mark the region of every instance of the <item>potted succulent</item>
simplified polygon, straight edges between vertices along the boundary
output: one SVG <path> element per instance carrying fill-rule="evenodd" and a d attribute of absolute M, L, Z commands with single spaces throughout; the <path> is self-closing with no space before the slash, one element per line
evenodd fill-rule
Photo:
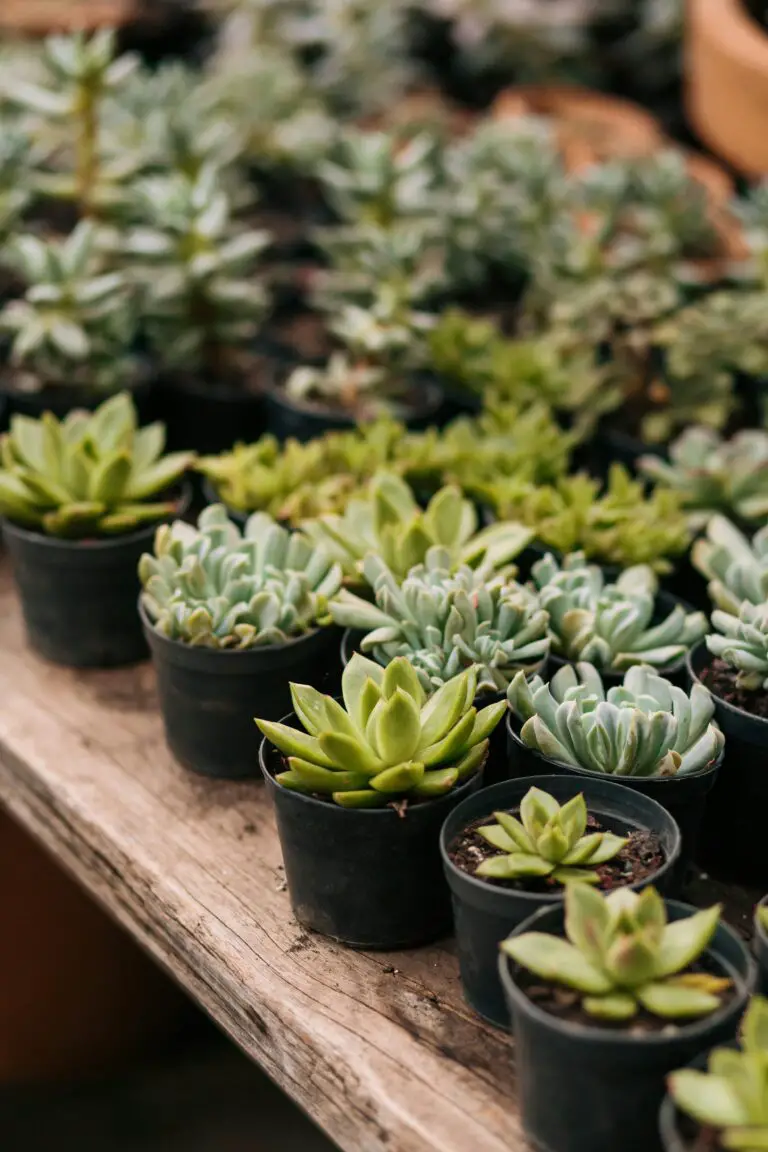
<path fill-rule="evenodd" d="M 738 613 L 742 601 L 746 600 L 757 606 L 768 600 L 768 526 L 757 531 L 750 540 L 733 522 L 723 515 L 715 514 L 708 521 L 705 534 L 695 542 L 692 552 L 692 564 L 708 582 L 708 592 L 713 603 L 719 608 L 732 613 Z"/>
<path fill-rule="evenodd" d="M 395 659 L 386 669 L 356 653 L 342 674 L 342 703 L 303 684 L 290 685 L 296 713 L 280 724 L 256 720 L 265 737 L 261 751 L 261 767 L 275 805 L 291 904 L 299 923 L 355 947 L 393 949 L 427 943 L 450 929 L 450 902 L 440 863 L 439 829 L 447 813 L 480 785 L 490 735 L 504 714 L 503 701 L 476 710 L 477 675 L 470 667 L 428 698 L 407 658 Z"/>
<path fill-rule="evenodd" d="M 754 923 L 754 948 L 758 964 L 760 981 L 760 989 L 763 994 L 768 994 L 768 897 L 764 897 L 755 908 Z"/>
<path fill-rule="evenodd" d="M 544 776 L 509 781 L 485 789 L 466 799 L 448 816 L 441 833 L 441 848 L 446 878 L 451 889 L 461 978 L 465 996 L 472 1007 L 491 1023 L 508 1027 L 509 1017 L 498 975 L 498 945 L 518 924 L 540 908 L 562 901 L 567 885 L 580 879 L 607 891 L 627 885 L 639 889 L 652 883 L 668 891 L 680 847 L 680 834 L 673 818 L 653 800 L 606 781 Z"/>
<path fill-rule="evenodd" d="M 223 506 L 214 504 L 202 512 L 195 527 L 179 521 L 161 527 L 156 533 L 153 552 L 142 555 L 138 570 L 142 586 L 139 611 L 157 671 L 160 702 L 168 743 L 179 763 L 203 775 L 233 778 L 251 776 L 258 772 L 258 738 L 251 719 L 255 700 L 266 718 L 279 719 L 290 705 L 288 682 L 299 669 L 311 684 L 333 683 L 334 661 L 330 654 L 337 640 L 333 630 L 321 627 L 327 620 L 327 601 L 341 586 L 342 571 L 323 550 L 298 533 L 291 533 L 263 512 L 249 517 L 242 532 L 230 521 Z"/>
<path fill-rule="evenodd" d="M 163 455 L 165 433 L 161 423 L 138 428 L 135 408 L 125 392 L 106 401 L 92 414 L 75 409 L 61 422 L 48 412 L 38 420 L 19 415 L 12 417 L 10 432 L 0 438 L 0 512 L 5 540 L 11 556 L 29 640 L 34 649 L 55 662 L 78 667 L 109 667 L 141 660 L 147 652 L 134 606 L 139 586 L 135 568 L 158 523 L 184 511 L 189 497 L 179 490 L 180 480 L 193 459 L 191 452 Z"/>
<path fill-rule="evenodd" d="M 661 1110 L 661 1136 L 665 1152 L 687 1152 L 698 1147 L 708 1147 L 718 1151 L 757 1152 L 768 1143 L 768 1094 L 766 1090 L 766 1066 L 768 1062 L 768 1000 L 756 995 L 750 1001 L 741 1024 L 739 1047 L 716 1048 L 691 1067 L 672 1072 L 667 1081 L 668 1093 Z"/>
<path fill-rule="evenodd" d="M 715 1043 L 732 1040 L 755 980 L 754 964 L 739 937 L 720 920 L 720 905 L 700 911 L 676 902 L 665 903 L 652 886 L 639 893 L 623 887 L 605 896 L 589 884 L 569 884 L 564 905 L 542 910 L 520 925 L 501 945 L 500 975 L 511 1013 L 518 1057 L 518 1087 L 522 1125 L 534 1146 L 552 1152 L 615 1152 L 617 1138 L 626 1152 L 647 1152 L 658 1147 L 658 1115 L 666 1075 Z"/>
<path fill-rule="evenodd" d="M 508 718 L 509 754 L 514 777 L 547 772 L 565 773 L 582 779 L 605 775 L 656 800 L 674 816 L 682 831 L 685 857 L 692 855 L 707 796 L 714 784 L 723 759 L 724 736 L 713 719 L 716 704 L 703 686 L 695 685 L 690 694 L 656 674 L 652 668 L 634 666 L 626 673 L 621 684 L 606 690 L 598 669 L 586 662 L 562 667 L 546 685 L 538 675 L 529 681 L 519 673 L 509 686 L 508 697 L 511 711 Z"/>

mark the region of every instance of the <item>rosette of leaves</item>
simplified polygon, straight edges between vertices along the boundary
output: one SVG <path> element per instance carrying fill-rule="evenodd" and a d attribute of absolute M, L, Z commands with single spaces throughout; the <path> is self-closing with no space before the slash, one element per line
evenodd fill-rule
<path fill-rule="evenodd" d="M 737 615 L 742 602 L 746 600 L 755 606 L 768 602 L 768 526 L 760 530 L 749 540 L 733 523 L 723 516 L 715 515 L 708 521 L 706 535 L 694 543 L 691 562 L 709 581 L 708 590 L 711 599 L 719 608 Z"/>
<path fill-rule="evenodd" d="M 657 674 L 653 668 L 640 665 L 628 669 L 621 685 L 605 689 L 599 670 L 587 661 L 560 668 L 547 684 L 538 675 L 528 680 L 523 672 L 515 676 L 508 689 L 508 702 L 514 714 L 522 721 L 521 739 L 528 746 L 557 762 L 609 775 L 645 777 L 696 774 L 718 760 L 724 745 L 724 736 L 713 719 L 715 706 L 709 690 L 696 683 L 689 694 Z"/>
<path fill-rule="evenodd" d="M 8 122 L 0 114 L 0 241 L 4 241 L 12 232 L 32 199 L 31 176 L 29 161 L 30 140 L 22 129 Z"/>
<path fill-rule="evenodd" d="M 726 440 L 714 430 L 700 426 L 687 428 L 670 447 L 668 461 L 654 455 L 642 457 L 639 462 L 640 471 L 659 485 L 677 493 L 688 516 L 688 522 L 694 531 L 701 529 L 718 512 L 747 524 L 760 524 L 768 521 L 768 433 L 758 429 L 744 430 Z"/>
<path fill-rule="evenodd" d="M 645 565 L 637 565 L 622 571 L 615 583 L 607 584 L 601 568 L 587 563 L 583 553 L 574 553 L 565 557 L 561 566 L 550 553 L 532 567 L 532 579 L 542 607 L 548 614 L 553 651 L 569 660 L 593 663 L 601 670 L 624 671 L 635 664 L 647 664 L 659 669 L 681 664 L 687 651 L 704 636 L 708 624 L 702 612 L 687 613 L 681 604 L 676 604 L 667 617 L 659 620 L 656 602 L 658 581 L 651 568 Z"/>
<path fill-rule="evenodd" d="M 241 228 L 232 220 L 230 203 L 216 169 L 204 168 L 193 182 L 178 174 L 148 178 L 136 188 L 145 223 L 130 230 L 125 241 L 125 251 L 136 263 L 136 271 L 144 289 L 145 324 L 156 355 L 165 365 L 199 372 L 211 383 L 244 378 L 252 362 L 251 345 L 268 310 L 269 299 L 265 287 L 257 278 L 260 256 L 269 243 L 268 233 Z"/>
<path fill-rule="evenodd" d="M 466 669 L 428 698 L 407 658 L 392 661 L 386 669 L 355 653 L 342 675 L 343 705 L 309 686 L 291 684 L 294 708 L 304 730 L 262 720 L 255 721 L 263 733 L 287 758 L 287 770 L 275 776 L 280 785 L 302 792 L 325 796 L 344 808 L 382 807 L 397 800 L 426 800 L 441 796 L 480 771 L 488 754 L 488 739 L 504 713 L 504 701 L 477 710 L 473 703 L 478 685 L 474 668 Z"/>
<path fill-rule="evenodd" d="M 196 528 L 181 521 L 157 529 L 153 554 L 143 554 L 138 570 L 143 588 L 141 603 L 156 632 L 185 644 L 227 650 L 241 650 L 284 643 L 315 629 L 325 619 L 328 599 L 338 591 L 342 573 L 324 551 L 299 533 L 292 533 L 263 512 L 250 516 L 242 533 L 229 519 L 223 505 L 211 505 L 201 513 Z"/>
<path fill-rule="evenodd" d="M 744 600 L 735 614 L 719 609 L 712 611 L 711 621 L 718 634 L 706 635 L 707 648 L 714 656 L 719 658 L 736 671 L 736 683 L 738 687 L 750 692 L 768 689 L 768 604 L 764 602 L 756 605 Z"/>
<path fill-rule="evenodd" d="M 613 859 L 628 841 L 612 833 L 598 832 L 586 835 L 588 813 L 583 794 L 577 795 L 561 807 L 555 798 L 543 790 L 533 787 L 525 795 L 520 805 L 520 819 L 507 812 L 494 812 L 494 824 L 477 827 L 477 833 L 500 853 L 488 858 L 476 868 L 475 875 L 484 878 L 502 880 L 549 878 L 561 884 L 574 882 L 597 883 L 600 877 L 594 868 Z"/>
<path fill-rule="evenodd" d="M 719 1009 L 722 995 L 732 984 L 729 978 L 689 970 L 704 953 L 719 925 L 720 904 L 668 923 L 664 901 L 652 886 L 639 893 L 623 887 L 605 896 L 587 884 L 568 885 L 565 897 L 565 939 L 545 933 L 531 932 L 505 939 L 500 946 L 505 955 L 543 981 L 579 992 L 583 1011 L 598 1020 L 619 1021 L 631 1020 L 641 1009 L 663 1020 L 699 1019 Z"/>
<path fill-rule="evenodd" d="M 755 995 L 750 1001 L 741 1025 L 740 1049 L 718 1048 L 709 1053 L 706 1072 L 693 1069 L 685 1069 L 672 1073 L 668 1080 L 669 1091 L 678 1109 L 704 1128 L 715 1131 L 720 1147 L 736 1152 L 758 1152 L 768 1146 L 768 999 Z"/>
<path fill-rule="evenodd" d="M 435 545 L 427 551 L 424 564 L 415 566 L 401 583 L 376 553 L 368 553 L 363 563 L 363 573 L 374 594 L 375 603 L 364 600 L 345 589 L 330 604 L 331 615 L 338 625 L 366 631 L 360 648 L 384 666 L 397 657 L 406 656 L 414 668 L 424 689 L 430 693 L 466 668 L 477 665 L 478 691 L 495 693 L 505 690 L 513 675 L 522 668 L 533 672 L 548 655 L 547 616 L 531 592 L 502 575 L 463 565 L 454 567 L 449 550 Z"/>
<path fill-rule="evenodd" d="M 363 561 L 369 552 L 376 552 L 397 579 L 404 579 L 412 567 L 424 562 L 429 549 L 437 544 L 448 550 L 454 567 L 464 564 L 481 567 L 487 571 L 496 571 L 505 566 L 530 542 L 531 533 L 517 524 L 495 524 L 478 532 L 478 518 L 473 504 L 462 497 L 460 490 L 453 486 L 442 487 L 423 510 L 418 504 L 409 485 L 393 472 L 382 472 L 374 476 L 364 497 L 352 498 L 342 515 L 327 514 L 301 524 L 304 532 L 324 546 L 341 563 L 346 575 L 354 582 L 360 579 Z"/>
<path fill-rule="evenodd" d="M 12 416 L 10 432 L 0 438 L 0 513 L 14 523 L 60 537 L 79 538 L 126 533 L 168 516 L 176 510 L 176 503 L 162 498 L 176 485 L 193 460 L 193 453 L 182 452 L 163 455 L 165 428 L 160 422 L 139 429 L 134 404 L 125 392 L 104 401 L 93 413 L 73 409 L 61 422 L 48 411 L 39 420 L 19 415 Z"/>
<path fill-rule="evenodd" d="M 18 234 L 6 244 L 6 263 L 25 285 L 22 297 L 9 301 L 0 312 L 0 330 L 11 338 L 8 373 L 19 390 L 37 390 L 50 386 L 80 387 L 108 393 L 136 381 L 142 369 L 134 350 L 137 328 L 138 307 L 133 284 L 126 273 L 109 269 L 109 261 L 101 246 L 98 231 L 92 221 L 82 221 L 64 241 L 46 241 L 32 234 Z"/>

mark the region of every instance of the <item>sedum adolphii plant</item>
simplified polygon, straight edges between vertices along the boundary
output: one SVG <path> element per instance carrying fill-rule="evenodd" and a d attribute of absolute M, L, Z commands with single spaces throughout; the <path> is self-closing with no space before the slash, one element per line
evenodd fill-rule
<path fill-rule="evenodd" d="M 732 984 L 728 978 L 688 971 L 706 950 L 718 927 L 721 909 L 719 905 L 670 922 L 663 899 L 652 886 L 639 893 L 626 888 L 618 889 L 605 896 L 587 884 L 568 885 L 565 897 L 565 938 L 544 933 L 530 932 L 508 938 L 499 946 L 507 957 L 542 980 L 580 992 L 583 1011 L 598 1020 L 617 1021 L 631 1020 L 641 1009 L 664 1020 L 696 1019 L 714 1013 L 721 1005 L 720 995 Z"/>
<path fill-rule="evenodd" d="M 211 505 L 201 513 L 196 528 L 181 521 L 157 529 L 153 555 L 145 554 L 140 560 L 139 574 L 143 588 L 141 604 L 159 634 L 192 646 L 239 650 L 268 645 L 283 644 L 316 628 L 326 615 L 327 600 L 338 591 L 342 573 L 323 550 L 298 533 L 292 533 L 261 512 L 250 516 L 242 532 L 230 521 L 223 506 Z"/>
<path fill-rule="evenodd" d="M 707 635 L 706 642 L 709 651 L 736 671 L 736 683 L 739 688 L 748 691 L 768 690 L 768 603 L 756 605 L 745 600 L 735 614 L 719 609 L 712 612 L 711 621 L 718 634 Z"/>
<path fill-rule="evenodd" d="M 708 624 L 702 612 L 688 613 L 677 603 L 667 617 L 655 623 L 658 581 L 649 566 L 637 565 L 622 572 L 615 583 L 607 584 L 600 568 L 587 563 L 583 553 L 573 553 L 563 559 L 562 568 L 550 553 L 532 567 L 532 576 L 542 608 L 549 614 L 553 651 L 567 659 L 592 663 L 602 670 L 623 671 L 635 664 L 647 664 L 657 668 L 681 665 L 687 651 L 704 636 Z"/>
<path fill-rule="evenodd" d="M 448 549 L 435 545 L 427 551 L 424 563 L 413 568 L 400 583 L 379 556 L 369 552 L 363 563 L 363 573 L 374 594 L 375 605 L 343 589 L 329 607 L 336 624 L 366 631 L 360 647 L 384 666 L 399 656 L 407 656 L 426 691 L 431 692 L 469 666 L 476 665 L 478 690 L 493 693 L 504 691 L 518 669 L 536 670 L 548 654 L 547 617 L 534 595 L 502 574 L 493 575 L 483 568 L 455 567 Z"/>
<path fill-rule="evenodd" d="M 511 880 L 531 878 L 549 878 L 562 884 L 578 881 L 597 884 L 600 875 L 593 868 L 614 859 L 628 840 L 608 832 L 598 832 L 586 835 L 588 813 L 583 794 L 579 794 L 562 806 L 548 792 L 532 787 L 520 803 L 520 819 L 507 812 L 494 812 L 495 823 L 478 827 L 476 832 L 500 853 L 483 861 L 475 871 L 475 875 L 486 879 Z"/>
<path fill-rule="evenodd" d="M 650 667 L 634 666 L 625 675 L 622 685 L 605 689 L 598 670 L 591 664 L 581 661 L 575 667 L 568 665 L 558 670 L 547 685 L 538 675 L 529 680 L 520 672 L 509 685 L 508 701 L 514 714 L 523 722 L 521 736 L 524 743 L 550 759 L 595 772 L 618 776 L 653 776 L 688 775 L 701 771 L 717 760 L 724 746 L 724 736 L 713 719 L 715 703 L 706 687 L 696 683 L 689 694 L 658 675 Z"/>
<path fill-rule="evenodd" d="M 768 526 L 761 529 L 749 540 L 727 517 L 715 515 L 708 522 L 705 536 L 695 542 L 692 552 L 692 563 L 707 579 L 710 598 L 717 607 L 737 615 L 743 600 L 758 606 L 768 601 Z"/>
<path fill-rule="evenodd" d="M 762 1152 L 768 1145 L 768 1000 L 760 996 L 753 996 L 741 1024 L 740 1049 L 720 1048 L 712 1050 L 708 1057 L 708 1070 L 683 1069 L 671 1074 L 668 1079 L 669 1092 L 678 1109 L 702 1126 L 717 1131 L 719 1146 L 729 1152 Z"/>
<path fill-rule="evenodd" d="M 12 416 L 10 431 L 0 438 L 0 513 L 14 523 L 38 529 L 55 536 L 78 538 L 125 533 L 175 513 L 177 502 L 161 499 L 179 480 L 194 458 L 192 453 L 180 452 L 162 456 L 166 431 L 160 422 L 139 429 L 133 402 L 125 392 L 102 403 L 93 413 L 73 409 L 61 422 L 48 411 L 38 420 L 20 415 Z"/>
<path fill-rule="evenodd" d="M 256 720 L 263 734 L 287 757 L 288 769 L 275 777 L 282 786 L 303 792 L 325 796 L 344 808 L 381 807 L 401 799 L 416 800 L 440 797 L 481 770 L 487 756 L 489 738 L 504 713 L 503 701 L 477 710 L 473 703 L 477 687 L 476 671 L 471 667 L 449 681 L 429 699 L 407 658 L 394 659 L 386 669 L 356 653 L 342 675 L 342 704 L 306 685 L 290 684 L 294 706 L 304 731 L 264 720 Z"/>

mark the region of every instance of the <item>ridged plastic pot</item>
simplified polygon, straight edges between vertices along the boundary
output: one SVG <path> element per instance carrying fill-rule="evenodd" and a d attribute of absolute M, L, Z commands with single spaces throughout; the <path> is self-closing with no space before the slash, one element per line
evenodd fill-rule
<path fill-rule="evenodd" d="M 667 1093 L 663 1100 L 659 1115 L 659 1124 L 661 1141 L 663 1152 L 696 1152 L 696 1146 L 691 1144 L 690 1140 L 683 1135 L 679 1123 L 682 1114 L 678 1110 L 672 1097 Z M 691 1062 L 690 1067 L 698 1071 L 707 1071 L 709 1053 L 703 1053 Z M 728 1048 L 739 1049 L 739 1044 L 734 1042 L 718 1045 L 719 1048 Z M 719 1146 L 707 1145 L 716 1151 Z"/>
<path fill-rule="evenodd" d="M 279 720 L 291 706 L 289 682 L 307 683 L 334 694 L 338 673 L 338 632 L 333 628 L 319 629 L 285 644 L 234 651 L 190 646 L 160 635 L 152 626 L 141 604 L 139 610 L 156 669 L 159 700 L 168 745 L 175 758 L 187 769 L 202 775 L 232 780 L 258 776 L 260 735 L 253 718 Z"/>
<path fill-rule="evenodd" d="M 720 699 L 714 693 L 715 717 L 726 737 L 723 766 L 709 802 L 703 823 L 699 853 L 701 863 L 719 878 L 768 889 L 768 854 L 765 849 L 765 814 L 768 801 L 768 721 L 752 715 Z M 689 653 L 688 672 L 692 682 L 700 682 L 699 674 L 712 658 L 703 642 Z"/>
<path fill-rule="evenodd" d="M 267 430 L 282 441 L 291 438 L 304 442 L 320 437 L 328 431 L 346 431 L 359 427 L 359 422 L 354 415 L 312 403 L 292 400 L 278 383 L 268 389 L 266 395 Z M 396 415 L 411 429 L 422 429 L 437 421 L 442 405 L 442 395 L 439 387 L 431 382 L 419 382 L 418 391 L 412 395 L 412 403 Z"/>
<path fill-rule="evenodd" d="M 530 788 L 537 787 L 552 795 L 562 804 L 582 792 L 590 815 L 597 818 L 603 829 L 621 835 L 642 829 L 658 835 L 665 858 L 663 866 L 655 873 L 633 887 L 639 890 L 653 883 L 664 894 L 671 890 L 674 866 L 680 854 L 680 833 L 673 818 L 654 800 L 602 779 L 580 781 L 568 777 L 549 775 L 504 782 L 484 789 L 463 801 L 449 816 L 442 828 L 440 842 L 445 875 L 451 891 L 461 979 L 465 998 L 476 1012 L 497 1026 L 509 1028 L 509 1015 L 498 973 L 499 944 L 524 920 L 541 908 L 562 904 L 563 892 L 546 894 L 514 890 L 491 885 L 458 868 L 448 854 L 451 844 L 471 822 L 494 813 L 517 808 Z"/>
<path fill-rule="evenodd" d="M 759 971 L 759 990 L 763 996 L 768 995 L 768 932 L 760 920 L 758 914 L 760 910 L 768 907 L 768 895 L 760 901 L 755 910 L 753 945 Z"/>
<path fill-rule="evenodd" d="M 699 1053 L 734 1039 L 748 998 L 756 983 L 756 967 L 743 942 L 730 928 L 721 923 L 706 953 L 716 968 L 733 979 L 736 991 L 730 1002 L 709 1017 L 679 1026 L 670 1032 L 634 1036 L 626 1029 L 592 1027 L 556 1018 L 532 1002 L 516 982 L 514 967 L 504 953 L 499 956 L 499 972 L 512 1019 L 515 1038 L 518 1096 L 523 1129 L 536 1152 L 662 1152 L 658 1120 L 667 1074 L 690 1063 Z M 512 936 L 534 931 L 563 935 L 563 905 L 539 911 L 516 928 Z M 668 916 L 672 921 L 693 914 L 697 909 L 675 901 L 667 901 Z"/>
<path fill-rule="evenodd" d="M 682 877 L 688 864 L 695 858 L 702 821 L 708 796 L 715 784 L 723 759 L 722 755 L 715 763 L 701 772 L 690 775 L 671 777 L 610 777 L 617 786 L 635 791 L 656 801 L 673 817 L 681 832 L 682 844 L 678 874 Z M 596 773 L 551 759 L 524 745 L 519 735 L 519 720 L 510 712 L 507 717 L 508 755 L 512 778 L 551 773 L 575 777 L 582 781 L 605 778 Z"/>
<path fill-rule="evenodd" d="M 176 373 L 162 376 L 157 383 L 157 405 L 160 417 L 166 423 L 169 447 L 174 450 L 192 449 L 200 453 L 214 454 L 230 450 L 238 442 L 249 443 L 258 439 L 265 429 L 265 403 L 262 391 L 232 384 L 214 383 L 186 374 Z M 264 367 L 265 380 L 269 371 Z"/>
<path fill-rule="evenodd" d="M 408 806 L 403 816 L 391 807 L 376 809 L 347 809 L 327 801 L 284 788 L 274 778 L 283 767 L 282 755 L 264 738 L 260 751 L 261 770 L 274 803 L 289 895 L 294 914 L 299 924 L 354 948 L 384 950 L 404 949 L 427 944 L 449 933 L 451 926 L 451 902 L 441 863 L 439 840 L 442 822 L 463 799 L 481 787 L 481 772 L 441 798 Z M 300 727 L 293 713 L 282 721 Z"/>

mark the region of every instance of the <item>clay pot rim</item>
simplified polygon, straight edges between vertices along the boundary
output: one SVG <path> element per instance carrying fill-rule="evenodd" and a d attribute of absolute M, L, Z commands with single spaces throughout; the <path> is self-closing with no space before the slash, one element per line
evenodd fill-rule
<path fill-rule="evenodd" d="M 710 26 L 718 24 L 718 40 L 722 54 L 739 60 L 760 71 L 768 71 L 768 36 L 750 15 L 741 0 L 708 0 L 707 8 L 700 4 L 699 20 L 706 21 Z"/>
<path fill-rule="evenodd" d="M 656 118 L 640 105 L 626 99 L 583 86 L 563 84 L 547 85 L 511 85 L 498 94 L 491 107 L 491 116 L 496 119 L 516 118 L 524 113 L 509 112 L 509 108 L 515 100 L 531 103 L 530 115 L 551 116 L 564 121 L 593 118 L 610 125 L 625 126 L 631 123 L 635 129 L 644 131 L 649 140 L 659 145 L 664 141 L 664 134 Z"/>

